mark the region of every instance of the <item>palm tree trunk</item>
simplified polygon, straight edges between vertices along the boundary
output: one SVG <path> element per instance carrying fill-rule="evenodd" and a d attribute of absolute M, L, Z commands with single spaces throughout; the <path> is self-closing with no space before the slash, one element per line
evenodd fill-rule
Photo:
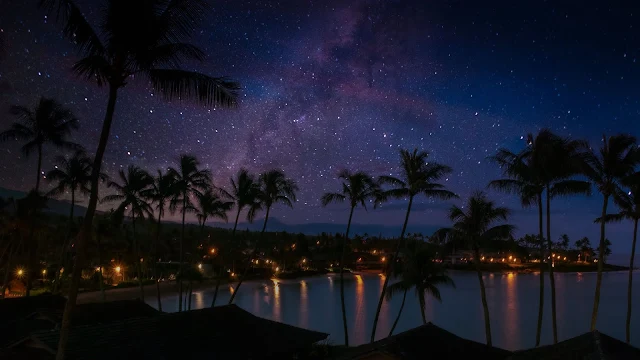
<path fill-rule="evenodd" d="M 404 291 L 402 300 L 400 308 L 397 316 L 393 324 L 388 336 L 392 336 L 393 333 L 398 323 L 400 318 L 405 304 L 407 293 L 407 291 Z"/>
<path fill-rule="evenodd" d="M 489 311 L 487 302 L 486 291 L 481 269 L 480 268 L 480 253 L 479 249 L 476 245 L 474 248 L 474 254 L 476 266 L 476 270 L 480 286 L 481 296 L 484 314 L 485 330 L 486 341 L 488 346 L 492 346 L 492 342 Z"/>
<path fill-rule="evenodd" d="M 214 291 L 214 295 L 212 301 L 211 307 L 214 307 L 216 302 L 219 288 L 224 270 L 224 262 L 221 254 L 220 257 L 221 264 L 220 268 L 220 271 L 216 282 L 216 286 Z M 239 206 L 237 213 L 234 224 L 234 227 L 232 233 L 232 241 L 235 240 L 235 236 L 240 213 L 241 212 L 241 208 Z M 234 296 L 237 291 L 237 289 L 233 293 L 231 299 L 229 303 L 230 303 Z"/>
<path fill-rule="evenodd" d="M 137 275 L 140 289 L 141 297 L 141 301 L 144 302 L 145 300 L 144 295 L 144 291 L 142 275 L 140 259 L 140 254 L 137 241 L 136 225 L 135 218 L 135 214 L 133 214 L 132 217 L 133 242 L 134 249 L 136 268 Z"/>
<path fill-rule="evenodd" d="M 182 300 L 183 292 L 183 284 L 182 280 L 183 272 L 184 245 L 185 220 L 186 214 L 186 202 L 187 196 L 186 192 L 183 193 L 182 214 L 182 225 L 181 230 L 180 251 L 179 258 L 180 262 L 179 269 L 179 273 L 180 275 L 178 279 L 179 287 L 179 307 L 178 311 L 181 312 L 183 305 L 182 307 L 183 298 Z"/>
<path fill-rule="evenodd" d="M 5 292 L 9 282 L 11 271 L 11 266 L 13 258 L 13 254 L 17 248 L 16 246 L 16 249 L 10 248 L 9 251 L 3 282 L 1 289 L 1 296 L 4 300 L 5 296 Z"/>
<path fill-rule="evenodd" d="M 542 325 L 543 318 L 544 298 L 544 263 L 543 259 L 544 255 L 544 245 L 543 240 L 544 236 L 543 229 L 543 209 L 542 196 L 541 192 L 538 196 L 539 227 L 540 255 L 540 275 L 539 304 L 537 324 L 536 333 L 536 340 L 535 345 L 536 347 L 540 345 Z"/>
<path fill-rule="evenodd" d="M 156 281 L 156 291 L 158 310 L 162 313 L 162 306 L 160 290 L 159 279 L 157 271 L 158 251 L 160 234 L 161 226 L 161 220 L 163 209 L 159 209 L 156 236 L 154 250 L 154 257 L 153 262 L 154 266 L 153 271 L 153 275 Z"/>
<path fill-rule="evenodd" d="M 420 311 L 423 323 L 423 325 L 426 325 L 427 323 L 426 316 L 424 311 L 426 306 L 426 300 L 425 302 L 424 292 L 418 294 L 419 299 L 419 303 Z"/>
<path fill-rule="evenodd" d="M 630 262 L 628 283 L 627 300 L 628 304 L 627 305 L 626 330 L 626 342 L 630 344 L 630 330 L 632 307 L 632 280 L 633 276 L 634 260 L 636 246 L 638 223 L 639 219 L 635 217 L 634 222 L 634 229 L 632 245 Z"/>
<path fill-rule="evenodd" d="M 341 305 L 343 325 L 345 344 L 347 348 L 349 345 L 348 332 L 348 328 L 346 314 L 346 310 L 344 290 L 344 266 L 346 254 L 346 248 L 349 237 L 350 228 L 353 214 L 355 207 L 353 204 L 351 208 L 344 241 L 343 243 L 341 259 L 340 264 L 340 291 Z"/>
<path fill-rule="evenodd" d="M 251 259 L 258 249 L 258 246 L 264 235 L 266 228 L 267 222 L 269 217 L 270 207 L 267 207 L 264 221 L 262 230 L 260 236 L 256 242 L 255 247 L 249 259 L 251 263 Z M 249 269 L 252 266 L 250 265 L 244 268 L 242 276 L 239 281 L 229 301 L 229 304 L 232 304 L 235 297 L 238 292 Z"/>
<path fill-rule="evenodd" d="M 547 184 L 546 199 L 547 239 L 547 245 L 550 258 L 549 267 L 549 274 L 551 294 L 552 325 L 553 333 L 553 341 L 555 345 L 558 341 L 557 328 L 556 305 L 556 293 L 555 289 L 554 268 L 554 260 L 552 256 L 551 224 L 550 213 L 550 198 L 549 187 Z"/>
<path fill-rule="evenodd" d="M 103 270 L 102 254 L 101 247 L 101 234 L 98 233 L 96 237 L 97 241 L 97 249 L 99 261 L 99 271 L 100 289 L 102 297 L 102 302 L 106 302 L 106 295 L 104 287 Z"/>
<path fill-rule="evenodd" d="M 34 275 L 37 273 L 37 241 L 34 245 L 33 241 L 35 232 L 37 212 L 40 210 L 34 208 L 31 214 L 29 235 L 27 245 L 28 243 L 28 260 L 26 276 L 26 297 L 30 297 L 30 292 L 32 288 Z M 42 157 L 42 144 L 38 144 L 38 151 L 37 174 L 35 189 L 36 196 L 40 196 L 39 190 L 41 179 Z"/>
<path fill-rule="evenodd" d="M 594 303 L 591 320 L 590 330 L 594 331 L 596 328 L 601 288 L 603 272 L 603 263 L 604 265 L 603 257 L 605 249 L 605 219 L 607 211 L 608 202 L 609 194 L 604 195 L 601 217 L 600 228 L 599 257 L 598 261 L 597 274 L 595 294 L 594 299 Z"/>
<path fill-rule="evenodd" d="M 192 296 L 193 285 L 192 280 L 189 280 L 188 288 L 188 295 L 187 306 L 186 306 L 189 311 L 191 310 Z"/>
<path fill-rule="evenodd" d="M 68 223 L 67 233 L 64 240 L 59 259 L 60 259 L 60 268 L 64 268 L 66 249 L 68 246 L 71 236 L 74 215 L 75 201 L 75 189 L 71 187 L 71 205 Z M 53 293 L 56 293 L 59 286 L 60 276 L 59 268 L 54 275 L 54 282 Z"/>
<path fill-rule="evenodd" d="M 97 204 L 99 176 L 101 169 L 102 161 L 109 137 L 110 130 L 116 105 L 118 86 L 111 84 L 109 90 L 109 98 L 104 122 L 92 169 L 91 182 L 91 192 L 87 209 L 82 227 L 77 238 L 76 257 L 73 269 L 72 277 L 61 325 L 59 342 L 57 347 L 56 360 L 64 360 L 70 329 L 72 315 L 75 309 L 80 278 L 85 255 L 86 247 L 91 234 L 91 228 Z"/>
<path fill-rule="evenodd" d="M 375 340 L 377 325 L 382 306 L 388 285 L 391 273 L 392 265 L 395 261 L 399 254 L 400 249 L 400 245 L 404 237 L 409 218 L 413 200 L 413 196 L 410 196 L 406 214 L 400 237 L 396 245 L 395 253 L 393 257 L 388 260 L 387 266 L 385 270 L 385 278 L 377 307 L 376 312 L 374 319 L 372 333 L 370 338 L 370 342 L 373 343 Z"/>

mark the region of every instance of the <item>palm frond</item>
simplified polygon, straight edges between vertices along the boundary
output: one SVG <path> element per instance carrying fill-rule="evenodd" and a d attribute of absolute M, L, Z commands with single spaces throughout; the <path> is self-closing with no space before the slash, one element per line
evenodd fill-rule
<path fill-rule="evenodd" d="M 175 69 L 152 69 L 147 72 L 148 77 L 154 89 L 162 94 L 169 101 L 176 99 L 192 99 L 208 106 L 217 106 L 231 108 L 236 107 L 240 88 L 239 84 L 226 78 L 220 77 L 212 77 L 195 72 Z"/>
<path fill-rule="evenodd" d="M 68 0 L 39 0 L 39 6 L 45 9 L 49 15 L 54 15 L 55 20 L 63 25 L 63 34 L 70 40 L 84 53 L 93 55 L 105 53 L 104 47 L 97 34 L 90 25 L 74 1 Z"/>
<path fill-rule="evenodd" d="M 345 201 L 346 197 L 345 195 L 338 193 L 325 193 L 321 198 L 321 203 L 323 207 L 328 205 L 332 203 L 340 203 Z"/>

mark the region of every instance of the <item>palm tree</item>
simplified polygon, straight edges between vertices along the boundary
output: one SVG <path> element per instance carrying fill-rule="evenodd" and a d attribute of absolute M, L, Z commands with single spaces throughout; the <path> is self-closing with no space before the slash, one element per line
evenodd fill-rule
<path fill-rule="evenodd" d="M 180 273 L 184 272 L 184 251 L 185 225 L 186 213 L 194 208 L 191 198 L 191 196 L 197 196 L 211 187 L 211 174 L 209 170 L 203 169 L 199 169 L 200 163 L 193 155 L 181 155 L 179 159 L 179 169 L 169 168 L 169 176 L 173 177 L 174 181 L 174 195 L 170 203 L 170 211 L 175 212 L 179 207 L 181 210 L 182 218 L 182 222 L 180 244 Z M 179 279 L 179 311 L 182 311 L 182 298 L 183 288 L 182 281 Z"/>
<path fill-rule="evenodd" d="M 140 266 L 140 261 L 139 246 L 136 231 L 136 219 L 153 218 L 153 211 L 151 206 L 148 201 L 148 197 L 146 193 L 153 184 L 153 179 L 147 172 L 136 166 L 129 165 L 126 174 L 124 170 L 119 170 L 120 183 L 113 181 L 108 181 L 108 187 L 116 190 L 117 194 L 108 195 L 103 198 L 101 202 L 109 202 L 120 201 L 120 205 L 116 208 L 115 213 L 118 217 L 125 215 L 128 211 L 131 219 L 133 234 L 133 251 L 135 255 L 135 263 L 141 294 L 141 300 L 144 301 L 144 292 L 142 274 Z"/>
<path fill-rule="evenodd" d="M 635 167 L 640 163 L 640 152 L 637 147 L 635 137 L 628 135 L 620 134 L 608 138 L 603 135 L 602 145 L 598 154 L 594 153 L 592 149 L 584 154 L 584 160 L 585 164 L 584 173 L 587 177 L 598 189 L 603 196 L 603 202 L 600 219 L 606 218 L 609 199 L 613 195 L 623 192 L 622 180 L 629 177 L 635 171 Z M 604 261 L 598 261 L 598 267 L 594 300 L 590 329 L 593 331 L 596 327 L 600 297 Z M 600 221 L 600 231 L 599 254 L 604 254 L 605 246 L 605 221 Z"/>
<path fill-rule="evenodd" d="M 227 212 L 232 208 L 234 204 L 233 202 L 225 201 L 211 189 L 209 189 L 204 192 L 197 195 L 197 211 L 196 215 L 201 227 L 202 232 L 206 223 L 211 218 L 217 218 L 228 222 Z"/>
<path fill-rule="evenodd" d="M 404 199 L 408 198 L 408 203 L 405 218 L 399 239 L 396 245 L 395 253 L 391 260 L 387 264 L 385 272 L 385 278 L 375 315 L 373 324 L 373 328 L 370 341 L 374 343 L 379 316 L 385 296 L 391 273 L 391 265 L 397 257 L 405 234 L 414 198 L 419 195 L 423 195 L 429 198 L 434 198 L 446 200 L 457 197 L 453 192 L 446 190 L 444 185 L 437 183 L 441 178 L 452 171 L 451 167 L 433 162 L 428 162 L 428 153 L 424 151 L 419 151 L 415 148 L 412 153 L 404 149 L 400 151 L 402 175 L 401 179 L 389 176 L 384 176 L 380 177 L 380 183 L 393 185 L 395 187 L 384 192 L 384 197 L 392 197 L 398 199 Z"/>
<path fill-rule="evenodd" d="M 259 184 L 255 177 L 242 167 L 236 175 L 235 179 L 231 177 L 230 181 L 232 189 L 232 193 L 223 192 L 224 196 L 232 199 L 237 210 L 232 235 L 232 246 L 235 239 L 236 232 L 240 214 L 244 208 L 248 208 L 247 217 L 248 222 L 252 222 L 258 211 L 261 210 L 260 195 L 260 189 Z M 215 306 L 219 287 L 224 267 L 224 261 L 221 254 L 220 258 L 221 266 L 220 273 L 217 280 L 211 307 Z M 233 301 L 234 296 L 231 296 L 229 304 Z M 238 291 L 235 289 L 234 294 Z"/>
<path fill-rule="evenodd" d="M 637 238 L 638 223 L 640 219 L 640 172 L 625 180 L 625 185 L 629 185 L 630 193 L 618 192 L 613 194 L 613 198 L 620 211 L 615 214 L 607 214 L 605 218 L 605 222 L 619 222 L 623 220 L 631 220 L 633 223 L 633 236 L 629 270 L 627 298 L 627 313 L 625 329 L 626 331 L 626 342 L 630 344 L 630 330 L 632 306 L 632 284 L 634 265 L 634 260 Z M 601 222 L 602 218 L 598 218 L 596 222 Z M 604 262 L 602 258 L 600 261 Z"/>
<path fill-rule="evenodd" d="M 175 179 L 170 172 L 164 173 L 160 169 L 156 171 L 158 175 L 154 177 L 150 188 L 145 192 L 145 196 L 151 199 L 152 203 L 155 203 L 158 214 L 156 226 L 156 235 L 154 244 L 153 275 L 156 280 L 156 294 L 158 307 L 158 311 L 162 311 L 162 306 L 160 292 L 159 277 L 157 273 L 158 250 L 161 228 L 161 224 L 167 204 L 175 195 L 176 188 L 175 185 Z"/>
<path fill-rule="evenodd" d="M 78 240 L 78 255 L 76 261 L 82 264 L 88 235 L 90 231 L 98 199 L 98 178 L 114 115 L 118 92 L 128 81 L 141 78 L 149 82 L 155 91 L 160 93 L 168 100 L 194 99 L 205 106 L 236 107 L 239 84 L 222 77 L 212 77 L 196 72 L 182 69 L 181 64 L 204 60 L 205 56 L 201 50 L 188 42 L 195 31 L 199 22 L 207 17 L 208 2 L 197 0 L 156 0 L 127 2 L 111 0 L 106 1 L 100 14 L 100 27 L 92 27 L 73 0 L 39 0 L 40 5 L 62 25 L 64 35 L 75 44 L 84 57 L 73 66 L 74 72 L 99 86 L 108 86 L 109 93 L 106 111 L 99 142 L 94 159 L 90 197 L 87 211 Z M 56 360 L 62 360 L 65 354 L 71 316 L 76 302 L 78 285 L 81 273 L 81 266 L 76 266 L 74 272 L 61 329 L 61 333 Z"/>
<path fill-rule="evenodd" d="M 506 221 L 510 213 L 508 208 L 496 206 L 494 202 L 489 200 L 483 192 L 479 191 L 472 194 L 467 203 L 463 208 L 454 205 L 449 212 L 449 217 L 454 223 L 452 229 L 452 234 L 454 238 L 467 244 L 474 251 L 474 260 L 481 292 L 481 296 L 484 314 L 486 342 L 488 346 L 492 346 L 489 310 L 487 303 L 485 286 L 480 265 L 480 249 L 483 244 L 495 240 L 509 238 L 512 234 L 514 228 L 512 225 L 504 224 L 495 225 L 497 222 Z"/>
<path fill-rule="evenodd" d="M 526 208 L 533 206 L 537 206 L 538 210 L 538 218 L 539 234 L 538 243 L 540 247 L 540 267 L 539 302 L 537 322 L 535 347 L 540 345 L 543 315 L 544 299 L 544 253 L 543 210 L 543 194 L 545 187 L 544 183 L 539 171 L 535 168 L 532 159 L 524 152 L 514 153 L 507 149 L 500 148 L 495 156 L 489 158 L 499 165 L 503 173 L 508 178 L 491 181 L 489 187 L 520 196 L 521 205 Z"/>
<path fill-rule="evenodd" d="M 46 177 L 49 182 L 55 182 L 56 184 L 53 189 L 48 192 L 48 196 L 59 196 L 69 191 L 71 196 L 71 201 L 68 225 L 67 234 L 64 240 L 60 258 L 60 266 L 64 268 L 64 255 L 71 237 L 71 232 L 74 216 L 74 210 L 76 202 L 76 193 L 79 192 L 84 195 L 90 194 L 89 184 L 90 184 L 91 169 L 93 162 L 84 151 L 79 150 L 74 153 L 72 157 L 68 159 L 63 156 L 56 157 L 55 162 L 57 163 L 56 168 L 47 173 Z M 54 286 L 57 287 L 58 281 L 59 271 L 56 270 Z M 102 181 L 106 180 L 106 175 L 102 174 Z"/>
<path fill-rule="evenodd" d="M 338 179 L 342 180 L 342 191 L 334 193 L 325 193 L 321 198 L 322 207 L 332 203 L 341 203 L 348 200 L 350 209 L 346 232 L 342 247 L 342 253 L 340 263 L 340 292 L 345 346 L 349 346 L 346 313 L 344 289 L 344 266 L 346 254 L 346 248 L 349 238 L 349 233 L 352 219 L 355 208 L 359 205 L 366 209 L 366 201 L 374 201 L 374 207 L 381 198 L 381 193 L 379 185 L 372 177 L 363 172 L 357 172 L 353 173 L 347 170 L 343 170 L 338 175 Z"/>
<path fill-rule="evenodd" d="M 108 213 L 101 215 L 95 217 L 94 231 L 97 244 L 98 262 L 99 267 L 98 271 L 100 279 L 100 284 L 99 284 L 103 302 L 106 302 L 106 295 L 104 287 L 104 281 L 103 277 L 104 273 L 103 254 L 102 248 L 103 242 L 103 236 L 112 237 L 117 234 L 118 226 L 118 222 L 114 217 L 114 212 L 113 210 Z"/>
<path fill-rule="evenodd" d="M 42 167 L 43 149 L 45 145 L 50 144 L 58 148 L 62 148 L 80 150 L 80 146 L 67 140 L 72 131 L 78 128 L 78 122 L 73 113 L 54 100 L 42 97 L 34 109 L 15 105 L 11 107 L 10 113 L 16 117 L 19 121 L 12 124 L 11 127 L 0 134 L 0 141 L 5 141 L 14 139 L 26 141 L 21 149 L 27 158 L 33 151 L 37 151 L 37 174 L 35 186 L 35 191 L 39 192 L 40 184 L 40 180 L 42 176 Z"/>
<path fill-rule="evenodd" d="M 265 208 L 266 212 L 262 230 L 259 238 L 255 245 L 254 249 L 250 258 L 251 259 L 254 253 L 258 251 L 260 241 L 263 237 L 266 230 L 271 208 L 275 204 L 280 203 L 293 209 L 293 204 L 296 200 L 296 194 L 298 188 L 294 180 L 287 178 L 283 172 L 279 170 L 271 170 L 259 176 L 259 192 L 258 197 L 261 204 L 261 208 Z M 228 303 L 232 303 L 245 277 L 250 266 L 247 266 L 234 291 Z M 257 211 L 259 207 L 252 207 L 251 211 Z"/>
<path fill-rule="evenodd" d="M 405 302 L 407 291 L 414 287 L 418 298 L 423 324 L 427 323 L 425 312 L 426 301 L 425 294 L 429 294 L 440 302 L 442 301 L 438 286 L 443 285 L 449 285 L 455 287 L 453 280 L 448 276 L 446 271 L 443 267 L 436 264 L 431 254 L 428 251 L 422 250 L 411 254 L 401 274 L 401 279 L 397 282 L 389 286 L 386 296 L 389 300 L 397 294 L 403 293 L 402 308 Z M 400 311 L 390 331 L 389 336 L 391 336 L 395 328 L 400 317 L 401 311 Z"/>

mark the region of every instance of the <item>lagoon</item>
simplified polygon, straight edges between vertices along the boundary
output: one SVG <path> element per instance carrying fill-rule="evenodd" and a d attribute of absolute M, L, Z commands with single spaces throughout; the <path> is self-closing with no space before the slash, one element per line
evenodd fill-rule
<path fill-rule="evenodd" d="M 326 275 L 296 280 L 267 280 L 244 282 L 235 300 L 237 305 L 259 316 L 281 322 L 330 334 L 329 342 L 340 345 L 343 341 L 338 275 Z M 539 274 L 487 274 L 483 276 L 486 284 L 494 346 L 510 350 L 534 347 L 539 293 Z M 442 304 L 427 296 L 426 319 L 455 334 L 475 341 L 484 342 L 484 323 L 477 275 L 473 272 L 451 271 L 450 275 L 456 284 L 455 288 L 441 287 Z M 558 331 L 560 341 L 589 331 L 596 277 L 596 273 L 557 273 L 556 279 Z M 368 343 L 383 278 L 380 274 L 347 274 L 345 278 L 345 290 L 350 346 Z M 628 271 L 604 273 L 598 327 L 600 331 L 622 340 L 625 334 L 626 298 Z M 395 333 L 421 325 L 418 303 L 415 294 L 411 292 Z M 384 303 L 379 321 L 377 338 L 386 337 L 401 304 L 401 296 Z M 640 348 L 640 271 L 634 273 L 634 300 L 637 307 L 632 316 L 632 344 Z M 545 345 L 552 342 L 550 302 L 547 273 L 542 341 Z M 214 289 L 207 289 L 193 293 L 192 308 L 201 308 L 210 306 Z M 178 297 L 174 295 L 163 296 L 163 311 L 177 311 Z M 221 287 L 217 305 L 227 304 L 231 291 L 229 285 Z M 147 298 L 149 304 L 155 307 L 155 298 Z"/>

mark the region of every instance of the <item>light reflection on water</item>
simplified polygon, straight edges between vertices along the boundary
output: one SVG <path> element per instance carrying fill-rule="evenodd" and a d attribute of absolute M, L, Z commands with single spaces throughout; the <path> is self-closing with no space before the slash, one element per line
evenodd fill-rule
<path fill-rule="evenodd" d="M 329 275 L 296 280 L 274 280 L 252 281 L 244 283 L 235 300 L 237 305 L 259 316 L 314 330 L 330 333 L 330 342 L 338 344 L 343 341 L 343 333 L 340 301 L 339 276 Z M 539 274 L 485 274 L 484 279 L 486 284 L 494 345 L 512 350 L 532 347 L 535 339 L 539 289 Z M 476 273 L 450 272 L 457 288 L 441 287 L 442 304 L 428 296 L 425 313 L 428 320 L 460 336 L 481 342 L 485 341 L 483 315 Z M 579 273 L 575 274 L 556 274 L 558 330 L 560 340 L 581 334 L 588 331 L 595 283 L 595 273 Z M 368 342 L 384 277 L 371 274 L 345 275 L 345 297 L 350 345 L 356 345 Z M 619 339 L 624 339 L 627 273 L 604 273 L 598 329 Z M 396 333 L 421 325 L 422 321 L 415 293 L 412 289 L 408 294 L 405 307 L 397 328 Z M 402 298 L 401 294 L 388 301 L 384 300 L 378 326 L 377 338 L 385 337 L 397 315 Z M 546 285 L 542 341 L 549 344 L 552 339 L 551 329 L 549 277 L 545 274 Z M 193 308 L 201 308 L 210 306 L 213 290 L 194 292 Z M 635 311 L 632 316 L 632 344 L 640 347 L 640 311 Z M 163 311 L 177 311 L 177 296 L 164 296 L 163 301 Z M 232 291 L 230 287 L 222 287 L 217 303 L 226 305 Z M 634 279 L 634 299 L 640 299 L 640 276 L 636 275 Z M 156 298 L 148 298 L 149 305 L 156 306 Z"/>

